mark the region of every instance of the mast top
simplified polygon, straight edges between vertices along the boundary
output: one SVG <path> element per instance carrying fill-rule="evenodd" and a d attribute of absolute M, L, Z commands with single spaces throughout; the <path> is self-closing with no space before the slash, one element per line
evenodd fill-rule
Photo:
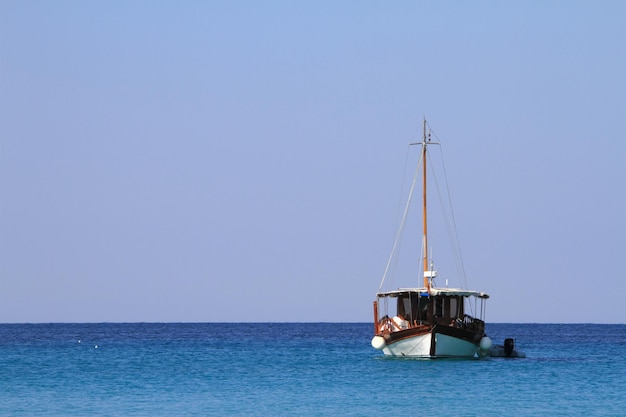
<path fill-rule="evenodd" d="M 423 120 L 423 132 L 422 141 L 420 142 L 416 142 L 408 144 L 411 146 L 416 145 L 423 145 L 424 147 L 431 144 L 436 145 L 440 145 L 440 143 L 435 141 L 434 143 L 432 140 L 432 131 L 425 118 Z M 427 129 L 428 126 L 428 131 Z"/>

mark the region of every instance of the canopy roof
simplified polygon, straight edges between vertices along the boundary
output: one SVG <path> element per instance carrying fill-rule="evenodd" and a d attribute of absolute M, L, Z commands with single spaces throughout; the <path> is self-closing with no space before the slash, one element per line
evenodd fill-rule
<path fill-rule="evenodd" d="M 430 296 L 435 296 L 439 295 L 446 296 L 459 296 L 468 297 L 472 296 L 485 299 L 490 298 L 488 294 L 482 292 L 456 288 L 430 288 Z M 418 293 L 422 296 L 428 296 L 428 289 L 424 287 L 418 288 L 401 288 L 397 290 L 382 292 L 377 292 L 377 297 L 397 297 L 404 294 Z"/>

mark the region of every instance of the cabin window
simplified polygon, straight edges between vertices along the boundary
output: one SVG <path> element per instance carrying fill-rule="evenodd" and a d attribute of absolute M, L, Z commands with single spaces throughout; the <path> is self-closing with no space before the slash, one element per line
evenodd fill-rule
<path fill-rule="evenodd" d="M 440 318 L 443 317 L 444 305 L 444 299 L 439 297 L 434 298 L 435 304 L 435 313 L 434 311 L 435 316 Z"/>
<path fill-rule="evenodd" d="M 402 317 L 406 319 L 410 319 L 411 308 L 411 304 L 408 295 L 403 295 L 399 297 L 398 296 L 397 314 Z"/>
<path fill-rule="evenodd" d="M 404 315 L 405 319 L 414 324 L 418 322 L 425 321 L 428 319 L 428 304 L 429 300 L 428 297 L 421 297 L 416 293 L 409 293 L 404 300 L 404 307 L 405 305 Z"/>
<path fill-rule="evenodd" d="M 457 296 L 438 296 L 433 299 L 434 306 L 433 311 L 434 317 L 447 320 L 454 319 L 463 316 L 463 310 L 461 297 Z"/>
<path fill-rule="evenodd" d="M 450 307 L 449 305 L 450 317 L 448 318 L 455 319 L 460 316 L 459 315 L 458 307 L 459 305 L 459 301 L 458 297 L 450 297 L 449 301 Z"/>

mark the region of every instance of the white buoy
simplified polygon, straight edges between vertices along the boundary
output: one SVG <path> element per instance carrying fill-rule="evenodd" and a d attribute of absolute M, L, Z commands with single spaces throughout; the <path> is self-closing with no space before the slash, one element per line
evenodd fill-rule
<path fill-rule="evenodd" d="M 383 337 L 379 336 L 374 336 L 371 341 L 371 344 L 375 349 L 380 350 L 384 349 L 386 345 L 385 339 Z"/>
<path fill-rule="evenodd" d="M 482 337 L 479 344 L 480 353 L 481 357 L 487 355 L 492 346 L 492 340 L 487 336 L 483 336 L 485 337 Z"/>
<path fill-rule="evenodd" d="M 93 348 L 97 349 L 98 347 L 98 345 L 94 345 L 96 346 Z"/>

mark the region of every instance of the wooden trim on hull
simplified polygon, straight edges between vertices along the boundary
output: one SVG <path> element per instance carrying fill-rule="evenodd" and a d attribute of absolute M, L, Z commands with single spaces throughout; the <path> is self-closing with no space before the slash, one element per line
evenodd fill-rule
<path fill-rule="evenodd" d="M 383 337 L 388 345 L 398 341 L 404 339 L 429 333 L 438 333 L 464 340 L 472 343 L 478 345 L 483 335 L 479 333 L 466 330 L 455 327 L 438 325 L 432 326 L 428 326 L 424 325 L 403 330 L 395 331 L 390 333 L 378 334 Z"/>
<path fill-rule="evenodd" d="M 470 342 L 478 346 L 483 335 L 483 334 L 478 332 L 459 328 L 450 326 L 434 325 L 433 332 L 446 335 L 452 337 Z"/>
<path fill-rule="evenodd" d="M 401 340 L 430 333 L 433 329 L 433 327 L 424 325 L 424 326 L 413 327 L 408 329 L 396 331 L 389 333 L 380 334 L 385 340 L 388 346 L 389 345 Z"/>

